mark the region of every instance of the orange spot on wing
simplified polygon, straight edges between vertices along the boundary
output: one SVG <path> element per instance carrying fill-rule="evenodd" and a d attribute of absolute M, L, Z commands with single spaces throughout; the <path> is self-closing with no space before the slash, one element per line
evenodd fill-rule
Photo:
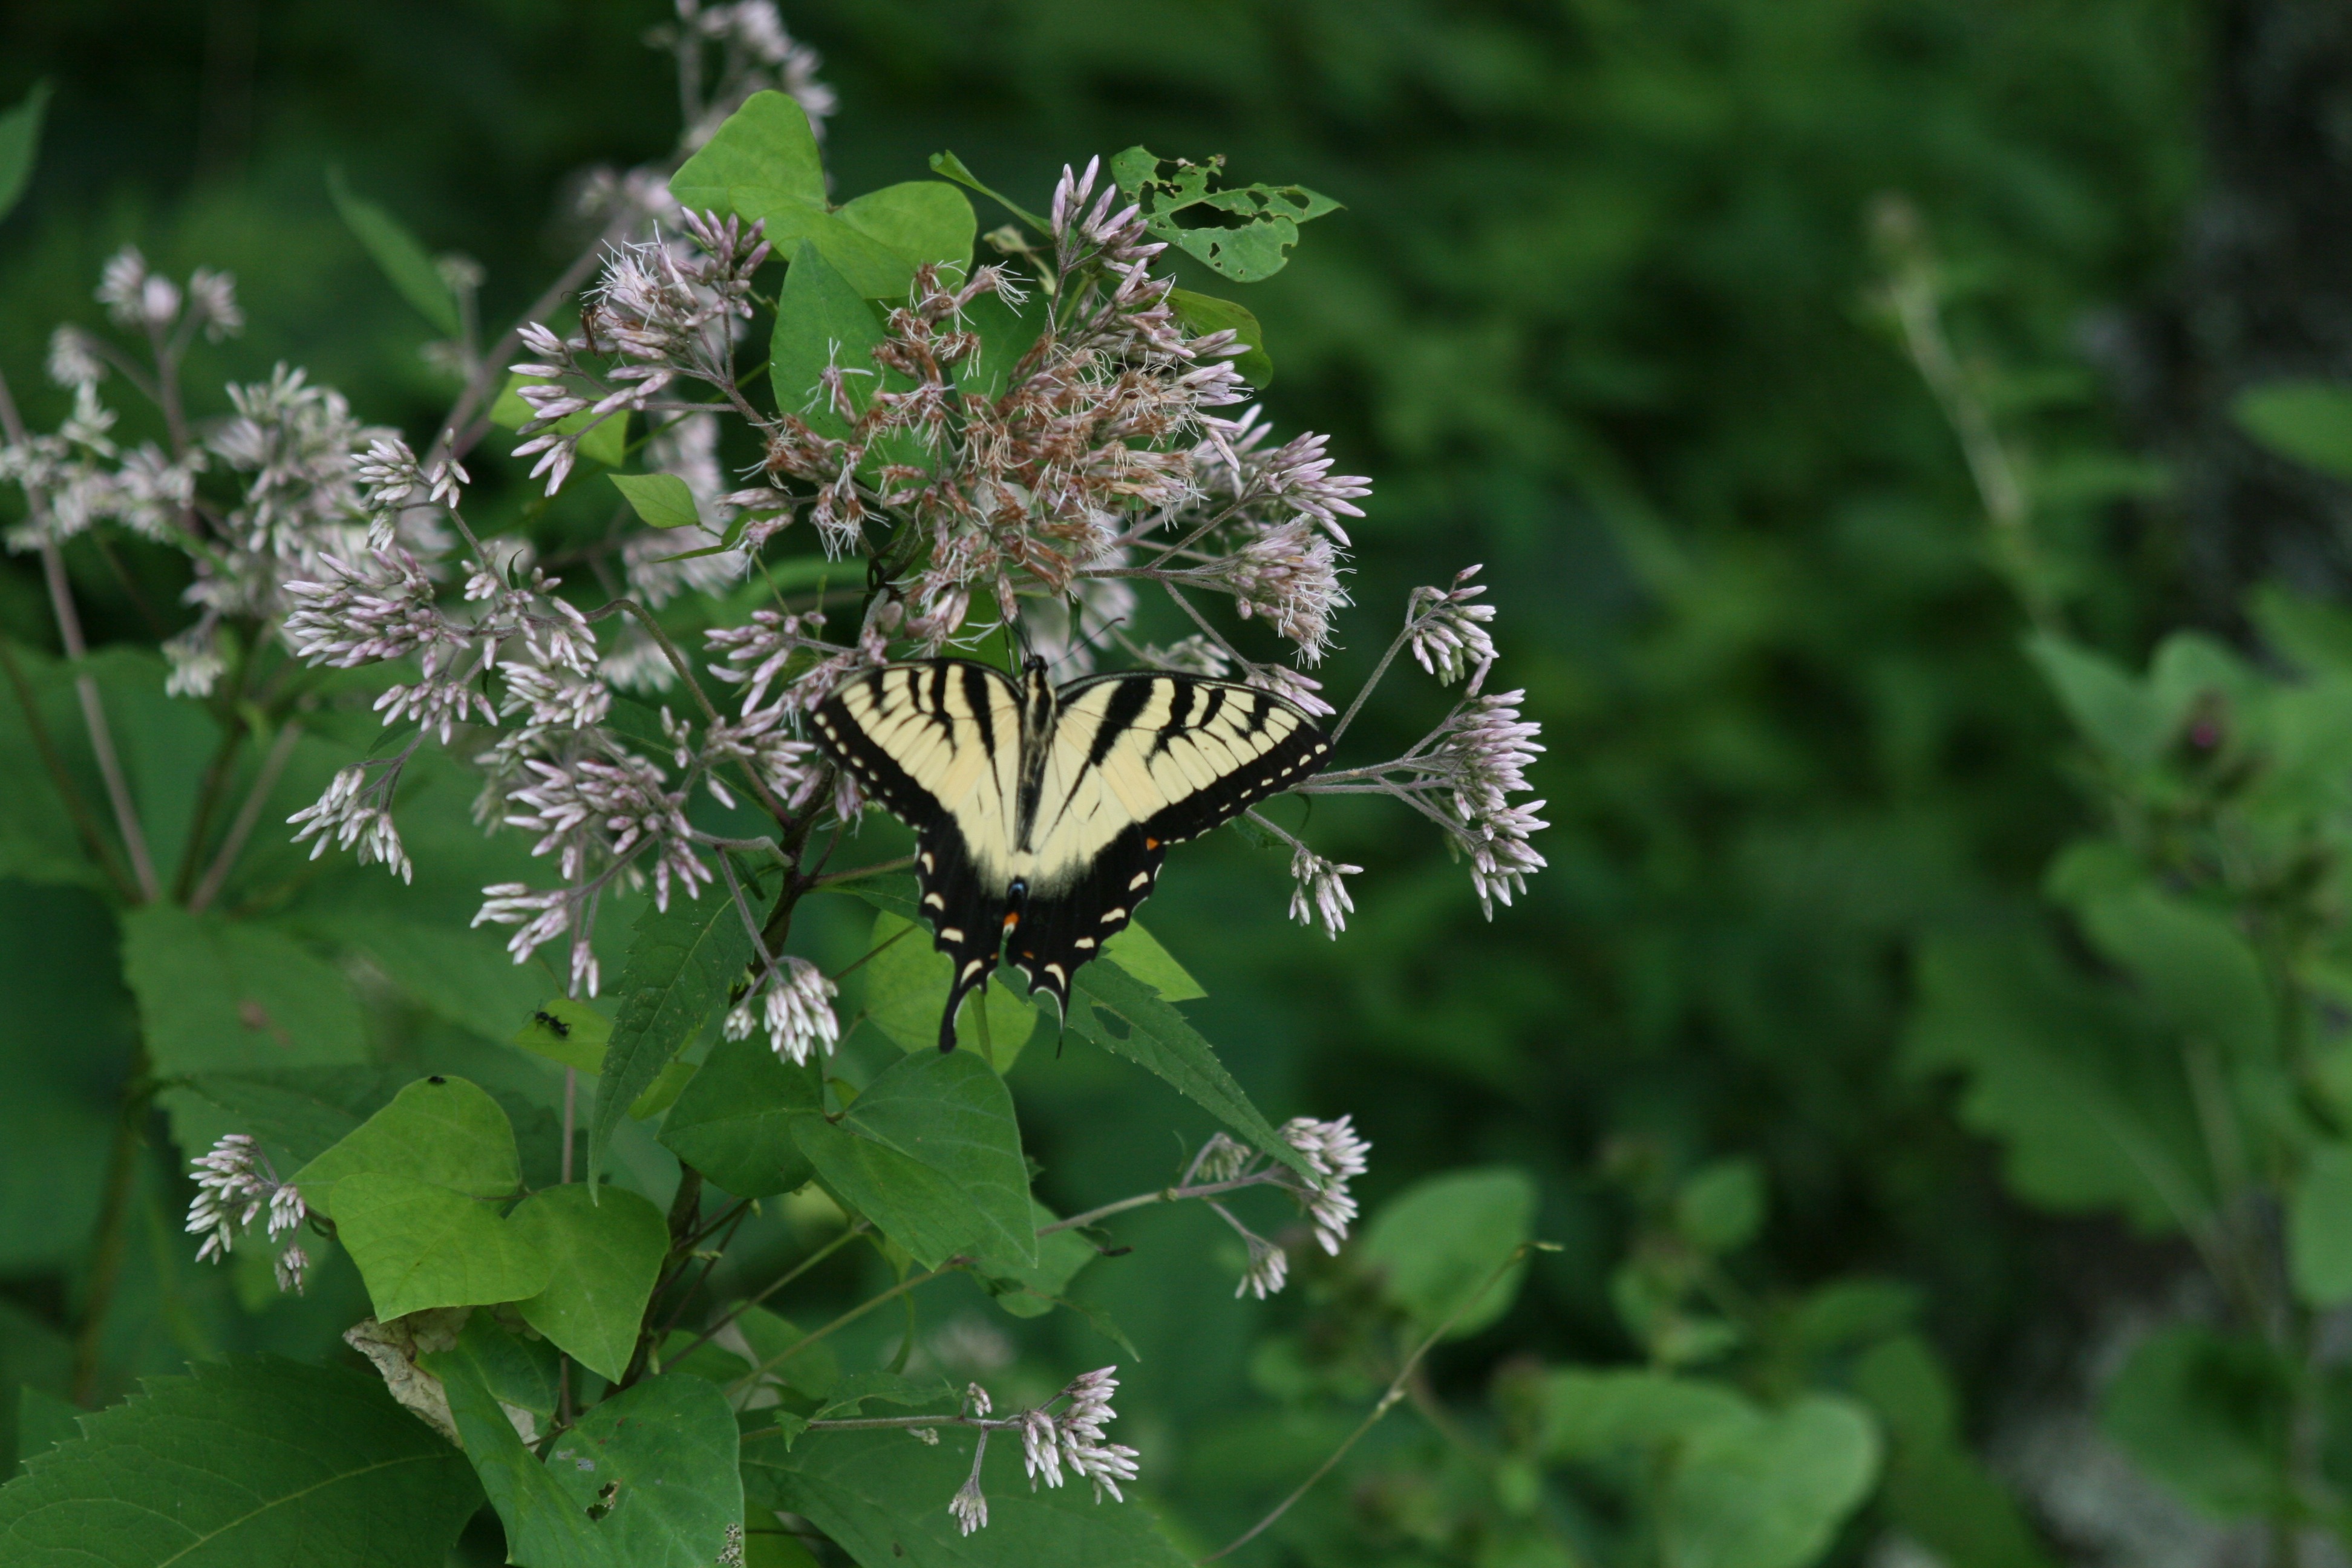
<path fill-rule="evenodd" d="M 1009 913 L 1004 917 L 1003 925 L 1005 930 L 1009 931 L 1017 927 L 1021 916 L 1015 911 L 1014 913 Z"/>
<path fill-rule="evenodd" d="M 1156 838 L 1147 836 L 1144 840 L 1147 850 L 1157 850 L 1160 847 L 1160 841 Z"/>

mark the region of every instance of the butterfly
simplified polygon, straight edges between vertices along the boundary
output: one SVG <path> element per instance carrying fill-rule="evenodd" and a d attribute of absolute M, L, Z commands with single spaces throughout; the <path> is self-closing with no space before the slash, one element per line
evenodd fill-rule
<path fill-rule="evenodd" d="M 1002 954 L 1066 1013 L 1073 974 L 1126 925 L 1154 886 L 1168 846 L 1205 834 L 1259 801 L 1305 781 L 1329 751 L 1329 739 L 1293 703 L 1254 687 L 1170 672 L 1126 672 L 1051 685 L 1042 658 L 1030 658 L 1018 679 L 974 660 L 941 659 L 884 666 L 848 679 L 812 714 L 821 745 L 867 793 L 916 831 L 920 907 L 955 967 L 939 1038 L 942 1052 L 954 1049 L 956 1012 L 966 994 L 985 984 Z"/>

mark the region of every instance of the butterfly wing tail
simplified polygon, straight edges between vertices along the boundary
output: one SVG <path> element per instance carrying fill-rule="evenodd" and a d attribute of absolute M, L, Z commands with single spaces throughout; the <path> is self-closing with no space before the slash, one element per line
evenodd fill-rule
<path fill-rule="evenodd" d="M 935 830 L 919 839 L 917 869 L 921 911 L 932 922 L 935 949 L 948 954 L 954 966 L 940 1028 L 940 1049 L 952 1052 L 956 1044 L 955 1021 L 961 1003 L 971 991 L 985 984 L 996 966 L 1003 932 L 1002 900 L 992 898 L 952 833 Z"/>

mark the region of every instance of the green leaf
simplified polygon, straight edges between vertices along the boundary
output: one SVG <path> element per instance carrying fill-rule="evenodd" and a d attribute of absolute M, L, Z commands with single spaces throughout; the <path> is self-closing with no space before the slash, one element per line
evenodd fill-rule
<path fill-rule="evenodd" d="M 1226 330 L 1234 331 L 1238 341 L 1249 350 L 1232 361 L 1239 374 L 1259 391 L 1269 387 L 1274 378 L 1275 366 L 1264 345 L 1264 332 L 1254 313 L 1235 302 L 1183 289 L 1172 289 L 1168 300 L 1190 336 L 1202 336 Z"/>
<path fill-rule="evenodd" d="M 391 1400 L 377 1378 L 344 1369 L 306 1366 L 275 1358 L 237 1356 L 194 1364 L 187 1375 L 148 1379 L 140 1394 L 82 1420 L 83 1436 L 32 1458 L 25 1474 L 0 1490 L 0 1558 L 16 1568 L 244 1568 L 247 1564 L 367 1563 L 387 1568 L 439 1568 L 482 1499 L 461 1454 Z"/>
<path fill-rule="evenodd" d="M 165 1092 L 198 1098 L 275 1152 L 289 1155 L 296 1163 L 283 1168 L 293 1171 L 343 1140 L 414 1079 L 410 1069 L 384 1067 L 341 1067 L 199 1074 Z"/>
<path fill-rule="evenodd" d="M 766 222 L 766 238 L 783 255 L 812 244 L 863 299 L 903 298 L 919 262 L 969 261 L 975 223 L 968 200 L 950 185 L 914 181 L 869 194 L 835 211 L 828 209 L 816 143 L 803 110 L 790 97 L 771 91 L 753 94 L 671 179 L 670 189 L 685 205 Z"/>
<path fill-rule="evenodd" d="M 604 1509 L 595 1527 L 615 1563 L 629 1568 L 706 1568 L 718 1560 L 730 1527 L 742 1523 L 744 1512 L 737 1422 L 723 1395 L 711 1384 L 698 1378 L 666 1376 L 648 1379 L 592 1407 L 550 1450 L 546 1467 L 578 1510 Z"/>
<path fill-rule="evenodd" d="M 981 338 L 981 352 L 958 372 L 958 389 L 992 400 L 1002 398 L 1010 388 L 1013 374 L 1036 343 L 1051 315 L 1050 301 L 1035 297 L 1024 307 L 1013 307 L 992 290 L 973 299 L 962 312 L 965 325 Z"/>
<path fill-rule="evenodd" d="M 1057 1305 L 1074 1305 L 1063 1300 L 1071 1280 L 1098 1256 L 1097 1247 L 1073 1228 L 1034 1237 L 1038 1255 L 1033 1263 L 982 1250 L 974 1269 L 998 1305 L 1015 1317 L 1042 1317 Z M 1061 1216 L 1032 1199 L 1032 1232 L 1056 1222 Z"/>
<path fill-rule="evenodd" d="M 2270 647 L 2299 668 L 2315 675 L 2339 674 L 2352 668 L 2352 610 L 2334 601 L 2308 596 L 2273 583 L 2256 587 L 2249 602 L 2248 614 Z"/>
<path fill-rule="evenodd" d="M 331 195 L 344 222 L 401 295 L 440 331 L 454 338 L 462 331 L 457 298 L 425 247 L 388 210 L 351 192 L 339 169 L 329 168 L 327 179 Z"/>
<path fill-rule="evenodd" d="M 652 528 L 664 529 L 698 525 L 701 521 L 693 493 L 684 480 L 669 473 L 626 474 L 614 473 L 606 477 L 619 489 L 641 521 Z"/>
<path fill-rule="evenodd" d="M 883 247 L 891 255 L 916 266 L 926 263 L 969 269 L 976 230 L 976 218 L 968 198 L 950 184 L 928 180 L 899 183 L 860 196 L 840 207 L 835 215 L 843 225 Z M 884 298 L 904 293 L 908 284 L 904 282 L 868 298 Z"/>
<path fill-rule="evenodd" d="M 771 345 L 770 384 L 779 411 L 798 416 L 820 435 L 839 439 L 849 428 L 819 383 L 824 373 L 833 365 L 866 374 L 851 377 L 847 385 L 854 406 L 863 409 L 880 380 L 874 373 L 873 350 L 884 338 L 883 327 L 867 302 L 809 241 L 799 244 L 779 293 Z"/>
<path fill-rule="evenodd" d="M 337 1235 L 359 1268 L 380 1321 L 427 1309 L 510 1302 L 538 1296 L 551 1285 L 551 1261 L 518 1227 L 502 1219 L 485 1203 L 442 1185 L 401 1173 L 376 1171 L 343 1177 L 331 1189 Z"/>
<path fill-rule="evenodd" d="M 2284 380 L 2260 384 L 2241 392 L 2231 405 L 2232 416 L 2248 436 L 2273 452 L 2338 478 L 2352 478 L 2352 386 L 2328 382 Z"/>
<path fill-rule="evenodd" d="M 724 1190 L 739 1197 L 756 1198 L 797 1189 L 814 1175 L 813 1168 L 792 1138 L 791 1122 L 796 1115 L 822 1112 L 822 1097 L 814 1064 L 795 1067 L 782 1060 L 759 1038 L 719 1041 L 669 1111 L 658 1137 L 662 1144 Z"/>
<path fill-rule="evenodd" d="M 1748 1408 L 1742 1395 L 1724 1385 L 1652 1371 L 1567 1369 L 1551 1374 L 1543 1384 L 1538 1447 L 1547 1458 L 1566 1462 L 1602 1459 L 1621 1451 L 1680 1443 L 1710 1426 L 1744 1419 Z"/>
<path fill-rule="evenodd" d="M 583 409 L 561 418 L 552 427 L 558 434 L 578 437 L 578 449 L 582 457 L 607 468 L 618 468 L 627 458 L 629 414 L 625 410 L 600 418 L 590 409 Z M 495 426 L 515 431 L 536 416 L 532 409 L 519 395 L 522 386 L 546 384 L 544 379 L 511 374 L 487 416 Z"/>
<path fill-rule="evenodd" d="M 505 1527 L 509 1562 L 520 1564 L 560 1564 L 563 1568 L 627 1568 L 614 1558 L 583 1508 L 576 1506 L 553 1472 L 528 1449 L 470 1356 L 445 1351 L 419 1358 L 419 1364 L 443 1382 L 452 1418 L 479 1482 Z"/>
<path fill-rule="evenodd" d="M 2068 1213 L 2117 1207 L 2143 1230 L 2160 1233 L 2204 1212 L 2211 1202 L 2203 1139 L 2176 1050 L 2120 1005 L 2113 987 L 2095 987 L 2056 959 L 2047 940 L 1986 932 L 1935 935 L 1921 942 L 1916 961 L 1916 1003 L 1906 1036 L 1906 1060 L 1914 1072 L 1962 1071 L 1968 1079 L 1958 1108 L 1963 1124 L 2002 1142 L 2004 1180 L 2025 1201 Z"/>
<path fill-rule="evenodd" d="M 364 1054 L 360 1009 L 342 973 L 287 937 L 261 927 L 156 902 L 131 910 L 122 917 L 125 977 L 138 999 L 154 1068 L 163 1076 L 359 1062 Z"/>
<path fill-rule="evenodd" d="M 1709 1426 L 1693 1434 L 1676 1458 L 1664 1508 L 1671 1568 L 1794 1568 L 1815 1560 L 1827 1549 L 1843 1520 L 1865 1498 L 1877 1473 L 1881 1453 L 1875 1428 L 1858 1405 L 1837 1396 L 1815 1394 L 1801 1397 L 1780 1412 Z"/>
<path fill-rule="evenodd" d="M 913 1442 L 898 1432 L 812 1433 L 790 1450 L 779 1436 L 745 1445 L 745 1485 L 757 1507 L 785 1509 L 807 1517 L 864 1568 L 1183 1568 L 1187 1559 L 1160 1534 L 1150 1513 L 1135 1502 L 1096 1501 L 1084 1483 L 1033 1492 L 1021 1475 L 1018 1443 L 991 1442 L 982 1476 L 989 1504 L 989 1526 L 967 1540 L 945 1506 L 971 1471 L 973 1438 L 960 1430 L 945 1429 L 937 1447 Z"/>
<path fill-rule="evenodd" d="M 511 1197 L 523 1184 L 512 1128 L 505 1110 L 483 1089 L 463 1078 L 430 1078 L 411 1082 L 387 1105 L 292 1176 L 310 1208 L 335 1219 L 333 1189 L 345 1178 L 362 1173 L 385 1173 L 437 1184 L 469 1199 Z"/>
<path fill-rule="evenodd" d="M 676 1375 L 651 1378 L 593 1407 L 556 1441 L 543 1465 L 526 1447 L 472 1366 L 445 1352 L 423 1358 L 426 1368 L 443 1378 L 465 1447 L 506 1528 L 510 1562 L 565 1568 L 706 1568 L 718 1559 L 729 1526 L 742 1523 L 743 1498 L 734 1416 L 716 1386 L 701 1379 Z"/>
<path fill-rule="evenodd" d="M 2327 1142 L 2310 1149 L 2304 1170 L 2289 1195 L 2288 1233 L 2290 1272 L 2297 1295 L 2309 1305 L 2325 1309 L 2352 1300 L 2352 1145 Z"/>
<path fill-rule="evenodd" d="M 509 1041 L 524 1049 L 586 1073 L 600 1074 L 612 1031 L 612 1021 L 587 1004 L 561 997 L 542 1003 Z"/>
<path fill-rule="evenodd" d="M 1916 1334 L 1902 1333 L 1882 1342 L 1855 1360 L 1853 1386 L 1884 1424 L 1890 1440 L 1889 1466 L 1880 1501 L 1895 1522 L 1955 1568 L 2054 1568 L 2051 1555 L 2042 1548 L 2014 1500 L 1965 1445 L 1958 1423 L 1958 1398 L 1949 1377 L 1933 1351 Z"/>
<path fill-rule="evenodd" d="M 1204 164 L 1181 160 L 1165 161 L 1170 173 L 1160 174 L 1164 163 L 1139 145 L 1114 156 L 1110 171 L 1120 189 L 1143 207 L 1147 230 L 1159 239 L 1172 242 L 1223 276 L 1239 282 L 1259 281 L 1281 270 L 1298 237 L 1298 226 L 1340 208 L 1339 203 L 1303 187 L 1257 184 L 1215 191 L 1210 187 L 1221 170 L 1222 159 Z"/>
<path fill-rule="evenodd" d="M 752 94 L 670 178 L 670 191 L 687 208 L 739 214 L 749 221 L 784 203 L 822 209 L 827 198 L 817 142 L 798 102 L 782 92 L 763 91 Z"/>
<path fill-rule="evenodd" d="M 615 1383 L 625 1373 L 645 1310 L 671 1243 L 664 1217 L 653 1204 L 633 1192 L 609 1187 L 597 1195 L 577 1183 L 541 1191 L 516 1207 L 505 1223 L 545 1257 L 552 1271 L 546 1289 L 520 1302 L 518 1309 L 526 1322 L 593 1371 Z"/>
<path fill-rule="evenodd" d="M 1382 1294 L 1425 1329 L 1433 1330 L 1459 1310 L 1447 1338 L 1464 1338 L 1498 1319 L 1514 1301 L 1525 1268 L 1522 1261 L 1481 1295 L 1480 1290 L 1530 1237 L 1536 1199 L 1533 1183 L 1525 1173 L 1510 1166 L 1443 1173 L 1416 1182 L 1380 1208 L 1364 1234 L 1360 1256 L 1382 1273 Z"/>
<path fill-rule="evenodd" d="M 646 1090 L 678 1052 L 696 1039 L 752 959 L 751 938 L 731 897 L 713 889 L 702 899 L 674 898 L 667 913 L 648 904 L 638 919 L 617 990 L 620 1001 L 590 1123 L 587 1181 L 597 1183 L 612 1134 L 633 1102 Z M 746 896 L 758 899 L 761 889 L 754 880 Z"/>
<path fill-rule="evenodd" d="M 2049 633 L 2036 633 L 2028 640 L 2027 648 L 2078 730 L 2105 759 L 2134 771 L 2151 765 L 2172 739 L 2178 715 L 2168 713 L 2150 688 L 2109 658 Z"/>
<path fill-rule="evenodd" d="M 1300 1156 L 1266 1121 L 1215 1056 L 1208 1042 L 1146 984 L 1118 967 L 1097 963 L 1081 967 L 1074 976 L 1067 1027 L 1115 1055 L 1133 1060 L 1165 1079 L 1265 1153 L 1301 1174 L 1309 1174 Z"/>
<path fill-rule="evenodd" d="M 934 947 L 928 930 L 884 910 L 876 916 L 869 946 L 878 950 L 866 963 L 866 1019 L 906 1052 L 936 1052 L 940 1017 L 952 980 L 953 960 Z M 983 991 L 990 1062 L 1000 1073 L 1008 1072 L 1040 1023 L 1035 1006 L 1007 985 L 1000 973 Z M 981 1026 L 970 1019 L 971 1002 L 968 996 L 960 1016 L 966 1020 L 959 1034 L 965 1046 L 977 1048 L 982 1043 Z"/>
<path fill-rule="evenodd" d="M 1752 1238 L 1764 1218 L 1766 1199 L 1762 1173 L 1751 1160 L 1730 1158 L 1698 1170 L 1683 1184 L 1675 1197 L 1675 1226 L 1684 1238 L 1705 1252 L 1716 1253 L 1732 1251 Z"/>
<path fill-rule="evenodd" d="M 931 155 L 928 163 L 934 173 L 992 199 L 1042 237 L 1050 233 L 1050 226 L 1043 218 L 1014 204 L 992 188 L 981 183 L 956 153 L 944 150 Z"/>
<path fill-rule="evenodd" d="M 1627 1455 L 1643 1460 L 1665 1562 L 1678 1568 L 1794 1568 L 1820 1555 L 1842 1521 L 1867 1493 L 1879 1464 L 1877 1432 L 1859 1406 L 1838 1397 L 1809 1394 L 1777 1411 L 1763 1410 L 1727 1385 L 1647 1371 L 1573 1371 L 1556 1372 L 1543 1384 L 1539 1450 L 1555 1460 L 1595 1462 Z"/>
<path fill-rule="evenodd" d="M 800 1115 L 793 1124 L 795 1140 L 825 1184 L 929 1269 L 955 1253 L 985 1249 L 1027 1264 L 1037 1259 L 1026 1169 L 1010 1095 L 994 1071 L 970 1051 L 908 1057 L 879 1073 L 836 1124 L 816 1115 Z"/>
<path fill-rule="evenodd" d="M 1206 997 L 1207 992 L 1141 924 L 1132 921 L 1106 942 L 1101 954 L 1153 989 L 1163 1002 L 1175 1003 Z"/>
<path fill-rule="evenodd" d="M 499 1402 L 549 1419 L 557 1410 L 561 1383 L 562 1356 L 556 1347 L 543 1338 L 529 1338 L 500 1326 L 491 1314 L 478 1312 L 467 1314 L 457 1345 L 445 1353 L 464 1359 Z"/>
<path fill-rule="evenodd" d="M 47 79 L 37 80 L 25 98 L 0 117 L 0 219 L 4 219 L 22 197 L 36 165 L 41 130 L 52 88 Z"/>
<path fill-rule="evenodd" d="M 2158 1331 L 2142 1342 L 2104 1391 L 2100 1428 L 2151 1475 L 2217 1517 L 2279 1516 L 2296 1507 L 2294 1483 L 2281 1468 L 2292 1405 L 2292 1372 L 2269 1347 L 2252 1338 L 2226 1337 L 2200 1326 L 2178 1325 Z"/>
<path fill-rule="evenodd" d="M 2194 904 L 2146 883 L 2082 900 L 2077 908 L 2086 934 L 2106 957 L 2134 973 L 2168 1017 L 2186 1034 L 2244 1062 L 2268 1058 L 2274 1049 L 2275 1026 L 2270 990 L 2252 946 L 2222 911 Z"/>

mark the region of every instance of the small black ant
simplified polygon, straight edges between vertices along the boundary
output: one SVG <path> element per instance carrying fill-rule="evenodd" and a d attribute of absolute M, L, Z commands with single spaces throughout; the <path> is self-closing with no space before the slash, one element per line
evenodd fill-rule
<path fill-rule="evenodd" d="M 571 1033 L 571 1026 L 562 1019 L 541 1009 L 534 1013 L 534 1021 L 560 1038 L 568 1038 Z"/>

